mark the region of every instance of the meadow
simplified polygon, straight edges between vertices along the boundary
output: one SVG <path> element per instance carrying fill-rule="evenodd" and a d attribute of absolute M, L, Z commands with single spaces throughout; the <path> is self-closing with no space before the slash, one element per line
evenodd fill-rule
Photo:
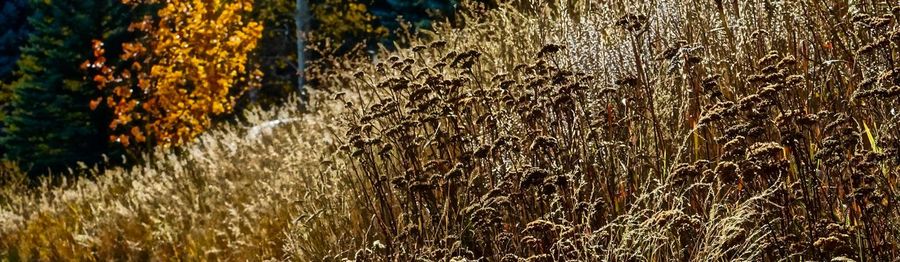
<path fill-rule="evenodd" d="M 897 109 L 900 99 L 900 4 L 890 1 L 713 1 L 638 0 L 632 1 L 518 0 L 466 17 L 464 27 L 439 25 L 410 39 L 405 48 L 380 54 L 372 61 L 333 59 L 315 73 L 324 88 L 312 91 L 309 108 L 301 113 L 293 101 L 280 108 L 247 110 L 237 123 L 221 125 L 181 149 L 160 149 L 144 156 L 143 165 L 90 172 L 77 178 L 47 179 L 35 188 L 13 174 L 5 176 L 0 194 L 0 257 L 10 261 L 127 260 L 461 261 L 892 261 L 900 255 L 900 192 L 900 132 Z"/>

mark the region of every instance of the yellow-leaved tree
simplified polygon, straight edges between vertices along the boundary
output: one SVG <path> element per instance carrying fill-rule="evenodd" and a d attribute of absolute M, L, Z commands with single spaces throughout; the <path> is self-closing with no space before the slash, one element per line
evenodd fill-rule
<path fill-rule="evenodd" d="M 120 52 L 119 59 L 116 63 L 108 63 L 104 55 L 107 51 L 100 40 L 94 41 L 94 58 L 83 63 L 82 68 L 94 74 L 93 80 L 106 95 L 90 102 L 91 109 L 107 105 L 115 116 L 109 126 L 115 133 L 109 138 L 127 147 L 132 144 L 155 144 L 165 146 L 184 144 L 192 140 L 211 125 L 213 117 L 230 112 L 239 96 L 246 91 L 258 85 L 262 73 L 248 65 L 248 55 L 255 49 L 263 28 L 261 24 L 248 18 L 253 6 L 253 0 L 122 0 L 137 10 L 149 8 L 156 10 L 128 28 L 137 34 L 135 41 L 125 43 L 114 51 Z"/>

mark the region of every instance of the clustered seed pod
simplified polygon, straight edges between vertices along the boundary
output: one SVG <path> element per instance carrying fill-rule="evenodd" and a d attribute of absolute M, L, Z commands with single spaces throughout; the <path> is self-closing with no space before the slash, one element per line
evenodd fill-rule
<path fill-rule="evenodd" d="M 770 143 L 756 143 L 750 146 L 747 155 L 747 159 L 764 159 L 777 158 L 781 154 L 783 150 L 781 146 L 777 143 L 768 142 Z"/>
<path fill-rule="evenodd" d="M 632 32 L 636 32 L 642 29 L 646 26 L 648 19 L 645 15 L 639 14 L 627 13 L 618 19 L 615 24 L 620 27 L 628 31 Z"/>
<path fill-rule="evenodd" d="M 597 257 L 585 253 L 612 254 L 626 248 L 624 228 L 633 228 L 656 234 L 648 241 L 672 241 L 665 246 L 682 249 L 690 261 L 690 250 L 701 248 L 693 238 L 711 232 L 720 235 L 709 248 L 757 245 L 767 253 L 828 260 L 832 250 L 874 248 L 887 255 L 893 236 L 881 232 L 896 197 L 888 185 L 895 180 L 900 153 L 892 109 L 900 90 L 900 74 L 890 63 L 900 35 L 895 28 L 883 28 L 882 16 L 861 17 L 852 25 L 867 30 L 857 34 L 839 34 L 833 43 L 801 42 L 801 48 L 783 49 L 782 32 L 758 30 L 748 37 L 742 30 L 727 32 L 747 41 L 736 59 L 724 57 L 718 43 L 688 46 L 688 42 L 657 35 L 644 39 L 643 32 L 655 33 L 644 16 L 628 13 L 615 22 L 636 42 L 638 52 L 664 50 L 654 55 L 638 54 L 644 73 L 633 69 L 630 61 L 612 68 L 571 68 L 564 54 L 582 53 L 577 41 L 543 46 L 534 56 L 500 55 L 486 45 L 475 50 L 449 48 L 446 41 L 414 46 L 412 52 L 399 52 L 378 64 L 361 67 L 350 81 L 371 88 L 360 93 L 362 106 L 350 106 L 348 132 L 342 137 L 341 154 L 348 155 L 371 203 L 375 226 L 397 252 L 408 252 L 408 257 L 398 256 L 394 260 L 429 259 L 576 260 L 628 260 L 629 256 Z M 714 207 L 733 212 L 739 206 L 742 220 L 719 230 L 714 221 L 694 214 L 706 214 Z M 828 229 L 823 225 L 849 222 L 876 226 L 870 238 L 856 228 Z M 847 48 L 860 50 L 848 68 L 822 54 L 840 58 Z M 864 240 L 862 245 L 847 240 L 841 233 Z M 723 257 L 738 258 L 737 251 L 722 251 Z M 643 208 L 655 204 L 672 209 L 666 211 Z M 492 66 L 515 58 L 500 71 Z M 722 67 L 732 61 L 741 65 Z"/>
<path fill-rule="evenodd" d="M 536 138 L 535 138 L 533 142 L 531 144 L 529 148 L 534 151 L 543 150 L 552 150 L 556 148 L 557 148 L 558 144 L 556 139 L 552 137 L 544 136 L 540 136 Z"/>
<path fill-rule="evenodd" d="M 684 163 L 675 166 L 670 176 L 676 181 L 683 182 L 689 181 L 692 179 L 700 176 L 700 172 L 695 165 L 691 165 Z"/>
<path fill-rule="evenodd" d="M 547 44 L 540 50 L 537 56 L 540 58 L 542 58 L 548 55 L 556 53 L 566 48 L 564 46 L 552 44 Z"/>
<path fill-rule="evenodd" d="M 687 41 L 682 40 L 678 40 L 661 53 L 656 56 L 656 60 L 673 60 L 680 51 L 687 43 Z"/>
<path fill-rule="evenodd" d="M 524 175 L 520 181 L 519 188 L 524 189 L 528 189 L 533 187 L 538 186 L 543 184 L 544 179 L 551 175 L 548 170 L 539 168 L 532 167 L 525 171 Z"/>

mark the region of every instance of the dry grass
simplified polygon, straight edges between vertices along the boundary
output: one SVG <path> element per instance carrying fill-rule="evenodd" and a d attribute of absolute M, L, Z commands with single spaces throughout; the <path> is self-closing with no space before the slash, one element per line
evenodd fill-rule
<path fill-rule="evenodd" d="M 326 153 L 333 143 L 332 133 L 340 128 L 331 126 L 334 116 L 327 113 L 312 113 L 296 117 L 289 106 L 279 112 L 249 112 L 245 124 L 226 127 L 203 136 L 196 145 L 184 148 L 182 152 L 158 153 L 149 157 L 148 164 L 127 171 L 121 170 L 108 171 L 95 181 L 71 180 L 56 186 L 45 186 L 27 191 L 7 189 L 0 198 L 0 225 L 0 255 L 12 260 L 90 260 L 111 258 L 132 260 L 165 259 L 257 260 L 310 254 L 319 256 L 333 252 L 356 234 L 363 233 L 344 230 L 355 212 L 338 189 L 343 182 L 339 176 L 328 176 L 333 170 L 343 168 Z M 247 130 L 270 119 L 283 119 L 297 117 L 297 121 L 274 128 L 278 135 L 261 135 L 256 139 L 248 139 Z M 340 112 L 332 109 L 320 109 L 315 112 Z M 306 232 L 318 232 L 313 238 Z"/>
<path fill-rule="evenodd" d="M 0 197 L 0 245 L 6 257 L 30 259 L 166 258 L 400 261 L 421 260 L 560 261 L 795 261 L 844 259 L 886 261 L 900 256 L 900 216 L 896 210 L 900 141 L 896 108 L 900 94 L 900 23 L 900 9 L 895 2 L 864 2 L 625 1 L 513 1 L 498 10 L 470 19 L 462 29 L 438 28 L 437 33 L 371 63 L 333 62 L 354 70 L 319 74 L 333 94 L 319 94 L 316 110 L 304 116 L 289 112 L 249 113 L 246 123 L 213 132 L 182 152 L 155 154 L 149 164 L 127 171 L 112 171 L 96 179 L 29 191 L 9 186 Z M 269 119 L 298 119 L 260 139 L 247 139 L 247 130 Z"/>

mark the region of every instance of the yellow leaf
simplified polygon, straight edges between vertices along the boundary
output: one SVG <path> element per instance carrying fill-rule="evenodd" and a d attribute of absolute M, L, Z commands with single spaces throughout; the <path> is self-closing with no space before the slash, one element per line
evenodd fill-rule
<path fill-rule="evenodd" d="M 877 145 L 877 142 L 871 131 L 865 121 L 863 123 L 866 134 L 871 147 L 873 148 L 871 149 L 877 153 L 881 153 L 881 151 Z"/>

